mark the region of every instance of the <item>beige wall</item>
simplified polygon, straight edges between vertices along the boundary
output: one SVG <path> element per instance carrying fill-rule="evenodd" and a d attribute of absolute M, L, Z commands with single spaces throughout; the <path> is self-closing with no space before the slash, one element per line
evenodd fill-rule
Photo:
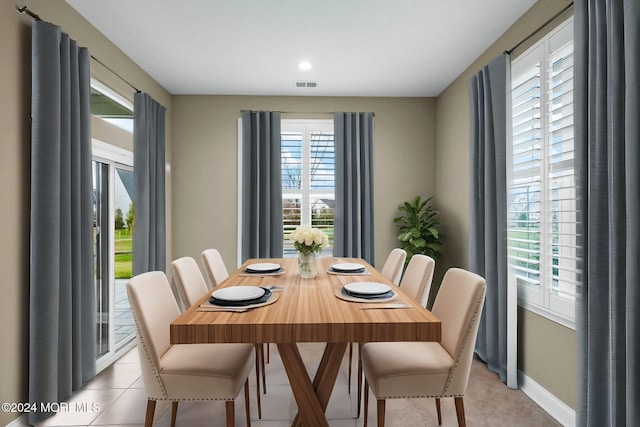
<path fill-rule="evenodd" d="M 293 116 L 285 112 L 296 112 L 295 117 L 320 117 L 317 112 L 348 111 L 370 111 L 375 112 L 374 169 L 375 239 L 376 264 L 381 265 L 391 249 L 398 245 L 393 220 L 400 203 L 419 194 L 424 196 L 433 195 L 435 190 L 435 100 L 424 98 L 360 98 L 292 97 L 210 96 L 175 96 L 173 100 L 174 118 L 174 145 L 172 169 L 173 179 L 174 257 L 191 256 L 198 259 L 202 250 L 213 246 L 220 249 L 228 269 L 236 268 L 237 240 L 237 138 L 237 120 L 242 110 L 271 110 L 283 112 L 283 118 Z"/>
<path fill-rule="evenodd" d="M 575 357 L 565 357 L 569 355 L 575 355 L 577 350 L 576 331 L 550 321 L 540 315 L 519 307 L 518 312 L 518 335 L 524 338 L 519 342 L 518 351 L 518 368 L 543 387 L 548 390 L 570 407 L 575 409 L 577 404 L 576 366 Z"/>
<path fill-rule="evenodd" d="M 469 115 L 467 85 L 468 79 L 504 50 L 510 50 L 571 2 L 566 0 L 540 0 L 510 28 L 437 98 L 437 154 L 436 196 L 442 219 L 442 232 L 445 237 L 442 259 L 438 267 L 438 275 L 442 274 L 449 267 L 456 266 L 467 267 L 468 261 L 469 169 Z M 518 317 L 520 325 L 518 351 L 520 355 L 518 367 L 526 374 L 571 407 L 575 408 L 576 396 L 576 361 L 575 332 L 538 316 L 533 320 L 533 313 L 520 309 Z M 512 56 L 522 53 L 535 39 L 535 37 L 514 52 Z M 540 351 L 541 346 L 553 351 Z M 557 20 L 549 28 L 561 21 Z"/>
<path fill-rule="evenodd" d="M 15 2 L 1 1 L 0 6 L 0 39 L 1 46 L 0 77 L 0 184 L 2 205 L 0 221 L 3 225 L 2 240 L 0 247 L 0 270 L 2 274 L 2 296 L 0 300 L 0 326 L 2 341 L 0 352 L 0 402 L 23 402 L 27 400 L 28 342 L 29 254 L 30 110 L 31 74 L 31 18 L 15 11 Z M 168 161 L 170 165 L 171 96 L 136 65 L 92 27 L 62 0 L 29 0 L 28 6 L 44 19 L 58 25 L 81 45 L 89 48 L 91 53 L 139 89 L 148 93 L 167 108 Z M 133 90 L 92 60 L 92 74 L 127 97 L 133 100 Z M 16 418 L 17 414 L 1 412 L 0 425 L 4 425 Z"/>
<path fill-rule="evenodd" d="M 3 273 L 0 303 L 0 327 L 2 331 L 3 343 L 0 348 L 0 402 L 21 402 L 25 400 L 27 391 L 27 349 L 28 337 L 26 325 L 28 313 L 29 198 L 29 192 L 24 190 L 29 182 L 29 154 L 30 68 L 22 67 L 30 55 L 30 44 L 25 39 L 29 34 L 13 11 L 13 2 L 1 2 L 0 7 L 0 38 L 2 45 L 0 67 L 0 169 L 1 198 L 3 207 L 0 211 L 0 222 L 3 226 L 3 238 L 0 247 L 0 269 Z M 4 425 L 15 418 L 16 414 L 1 412 L 0 424 Z"/>

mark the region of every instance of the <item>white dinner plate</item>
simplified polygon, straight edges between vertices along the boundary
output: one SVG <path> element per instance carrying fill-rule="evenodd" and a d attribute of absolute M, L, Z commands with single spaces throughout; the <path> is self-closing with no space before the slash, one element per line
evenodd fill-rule
<path fill-rule="evenodd" d="M 347 272 L 359 271 L 364 269 L 364 266 L 360 264 L 354 263 L 338 263 L 331 265 L 331 268 L 336 271 Z"/>
<path fill-rule="evenodd" d="M 256 272 L 273 272 L 278 270 L 282 267 L 278 264 L 274 263 L 255 263 L 247 266 L 246 269 L 247 271 Z"/>
<path fill-rule="evenodd" d="M 266 292 L 264 288 L 253 286 L 233 286 L 231 287 L 224 288 L 214 291 L 212 294 L 213 297 L 219 300 L 230 301 L 245 301 L 259 298 L 263 296 Z"/>
<path fill-rule="evenodd" d="M 344 289 L 352 294 L 369 295 L 379 295 L 384 294 L 390 291 L 392 289 L 387 285 L 382 283 L 374 282 L 353 282 L 344 285 Z"/>
<path fill-rule="evenodd" d="M 253 271 L 263 273 L 265 272 L 276 271 L 280 270 L 280 264 L 275 264 L 271 262 L 257 262 L 254 264 L 249 264 L 247 267 L 247 271 Z"/>

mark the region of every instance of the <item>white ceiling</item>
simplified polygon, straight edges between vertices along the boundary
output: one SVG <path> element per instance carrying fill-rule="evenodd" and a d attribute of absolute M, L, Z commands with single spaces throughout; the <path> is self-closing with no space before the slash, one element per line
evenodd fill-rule
<path fill-rule="evenodd" d="M 66 0 L 69 4 L 172 94 L 278 95 L 325 96 L 437 96 L 532 5 L 534 0 L 181 0 Z M 317 88 L 296 88 L 295 81 L 316 81 Z M 307 72 L 297 68 L 303 59 L 313 65 Z"/>

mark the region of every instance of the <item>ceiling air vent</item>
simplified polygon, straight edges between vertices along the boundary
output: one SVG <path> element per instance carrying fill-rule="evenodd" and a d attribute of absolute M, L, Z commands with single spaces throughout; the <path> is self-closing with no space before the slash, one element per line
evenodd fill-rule
<path fill-rule="evenodd" d="M 313 88 L 317 87 L 317 82 L 313 81 L 309 82 L 301 81 L 296 81 L 295 84 L 297 88 Z"/>

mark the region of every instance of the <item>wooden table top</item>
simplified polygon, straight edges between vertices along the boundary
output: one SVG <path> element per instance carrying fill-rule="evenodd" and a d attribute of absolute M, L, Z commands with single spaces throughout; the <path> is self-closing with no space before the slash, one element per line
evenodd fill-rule
<path fill-rule="evenodd" d="M 260 343 L 331 342 L 336 343 L 382 341 L 441 341 L 441 323 L 436 317 L 397 287 L 393 285 L 376 270 L 360 259 L 327 257 L 318 259 L 317 265 L 318 273 L 315 279 L 300 279 L 296 258 L 249 260 L 215 289 L 241 285 L 266 286 L 278 285 L 282 287 L 275 303 L 243 312 L 212 312 L 198 311 L 199 304 L 208 300 L 210 293 L 172 322 L 170 329 L 170 344 L 209 343 L 230 343 L 237 342 Z M 356 281 L 369 281 L 390 284 L 398 294 L 397 302 L 410 303 L 413 307 L 406 309 L 360 309 L 373 303 L 357 303 L 340 300 L 335 294 L 344 284 Z M 247 276 L 242 274 L 247 265 L 256 262 L 272 262 L 280 264 L 286 272 L 283 276 Z M 357 262 L 365 265 L 370 275 L 336 275 L 327 273 L 329 266 L 336 262 Z"/>

